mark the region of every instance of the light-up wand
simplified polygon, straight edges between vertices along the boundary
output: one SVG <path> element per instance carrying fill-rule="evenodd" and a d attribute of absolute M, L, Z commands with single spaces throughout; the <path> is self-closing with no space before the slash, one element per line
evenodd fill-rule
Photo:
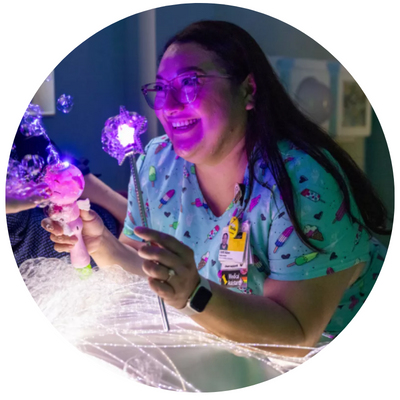
<path fill-rule="evenodd" d="M 7 174 L 6 193 L 7 197 L 22 201 L 36 195 L 42 198 L 37 205 L 44 208 L 47 216 L 61 225 L 64 235 L 77 237 L 78 241 L 70 252 L 71 263 L 83 277 L 89 276 L 91 272 L 90 255 L 89 255 L 82 237 L 83 224 L 79 214 L 81 209 L 90 210 L 90 200 L 78 200 L 83 192 L 85 184 L 85 180 L 81 171 L 71 163 L 61 161 L 58 153 L 47 134 L 42 123 L 42 114 L 39 106 L 31 103 L 25 112 L 18 131 L 26 137 L 43 137 L 48 143 L 46 150 L 47 156 L 45 160 L 37 154 L 28 154 L 24 156 L 21 162 L 10 157 Z M 14 144 L 12 151 L 17 150 Z M 71 109 L 71 100 L 68 105 Z"/>
<path fill-rule="evenodd" d="M 108 118 L 102 131 L 102 138 L 103 150 L 116 159 L 121 166 L 127 157 L 129 158 L 132 177 L 135 189 L 135 192 L 140 214 L 142 226 L 147 227 L 148 226 L 139 178 L 136 165 L 135 154 L 144 154 L 144 152 L 139 136 L 145 132 L 147 128 L 147 119 L 134 112 L 127 111 L 125 107 L 121 106 L 119 115 Z M 157 296 L 161 314 L 164 330 L 169 331 L 170 329 L 163 299 Z"/>

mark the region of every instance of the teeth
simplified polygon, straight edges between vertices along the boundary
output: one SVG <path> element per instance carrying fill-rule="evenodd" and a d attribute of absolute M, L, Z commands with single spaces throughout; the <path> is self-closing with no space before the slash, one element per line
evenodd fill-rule
<path fill-rule="evenodd" d="M 173 127 L 176 128 L 187 126 L 193 124 L 198 120 L 196 119 L 190 119 L 190 120 L 174 122 L 172 124 Z"/>

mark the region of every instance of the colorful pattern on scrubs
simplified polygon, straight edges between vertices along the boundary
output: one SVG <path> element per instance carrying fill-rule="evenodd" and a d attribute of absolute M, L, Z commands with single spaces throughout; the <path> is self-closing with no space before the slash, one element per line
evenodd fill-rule
<path fill-rule="evenodd" d="M 361 262 L 367 263 L 360 277 L 345 293 L 326 330 L 334 335 L 340 332 L 351 320 L 363 303 L 371 290 L 379 273 L 387 250 L 358 224 L 352 221 L 346 212 L 343 201 L 343 196 L 334 178 L 309 155 L 285 141 L 279 144 L 281 154 L 293 185 L 299 220 L 304 232 L 317 247 L 323 249 L 325 253 L 315 252 L 303 244 L 294 230 L 283 203 L 275 181 L 267 165 L 261 159 L 256 165 L 255 172 L 260 181 L 265 182 L 263 186 L 255 182 L 243 218 L 251 223 L 251 247 L 255 262 L 249 266 L 246 293 L 261 296 L 265 279 L 293 281 L 315 278 L 347 269 Z M 216 217 L 209 208 L 198 184 L 195 165 L 177 156 L 169 139 L 165 135 L 152 140 L 146 148 L 146 155 L 140 156 L 137 163 L 149 226 L 153 229 L 172 235 L 194 250 L 196 264 L 201 275 L 215 282 L 220 282 L 219 272 L 221 267 L 218 256 L 222 239 L 222 228 L 228 225 L 238 207 L 233 200 L 222 216 Z M 124 234 L 132 239 L 140 240 L 132 231 L 140 221 L 132 179 L 129 185 L 129 200 L 127 217 L 125 221 Z M 352 198 L 351 208 L 354 215 L 361 220 L 359 212 Z M 248 169 L 243 182 L 246 188 L 244 198 L 248 195 Z"/>

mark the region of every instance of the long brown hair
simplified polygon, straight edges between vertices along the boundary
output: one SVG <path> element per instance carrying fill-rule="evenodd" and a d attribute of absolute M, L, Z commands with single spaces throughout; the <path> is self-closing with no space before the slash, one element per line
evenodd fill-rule
<path fill-rule="evenodd" d="M 305 244 L 316 251 L 320 251 L 309 240 L 302 231 L 296 213 L 292 184 L 277 144 L 285 138 L 315 159 L 337 182 L 344 196 L 345 207 L 350 217 L 371 232 L 390 235 L 391 231 L 387 210 L 364 173 L 353 160 L 328 134 L 304 115 L 295 105 L 283 87 L 262 50 L 250 34 L 235 24 L 223 21 L 199 21 L 190 25 L 169 40 L 164 47 L 164 52 L 173 43 L 196 43 L 216 55 L 220 64 L 238 86 L 251 72 L 256 83 L 255 108 L 249 111 L 246 135 L 246 150 L 249 161 L 250 186 L 253 187 L 254 179 L 267 188 L 265 183 L 259 181 L 254 172 L 255 163 L 261 158 L 266 162 L 274 177 L 288 214 L 298 235 Z M 351 212 L 349 187 L 363 219 L 359 221 Z M 326 154 L 326 150 L 335 159 L 344 173 L 349 185 L 338 168 Z"/>

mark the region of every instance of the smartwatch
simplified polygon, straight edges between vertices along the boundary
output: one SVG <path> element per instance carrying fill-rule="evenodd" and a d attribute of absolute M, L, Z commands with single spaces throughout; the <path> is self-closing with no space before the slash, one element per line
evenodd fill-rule
<path fill-rule="evenodd" d="M 200 277 L 200 282 L 195 289 L 192 294 L 189 298 L 185 307 L 177 311 L 181 312 L 181 313 L 189 316 L 198 314 L 203 312 L 212 296 L 212 293 L 209 282 L 208 280 L 201 276 Z"/>

